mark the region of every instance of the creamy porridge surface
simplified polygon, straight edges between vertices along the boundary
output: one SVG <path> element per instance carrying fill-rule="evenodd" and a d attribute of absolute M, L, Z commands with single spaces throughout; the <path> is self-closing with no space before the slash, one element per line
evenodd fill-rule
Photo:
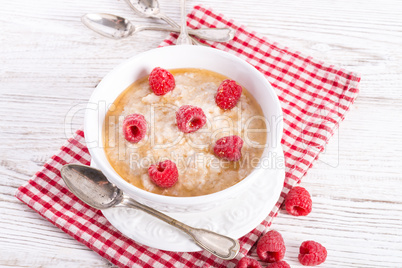
<path fill-rule="evenodd" d="M 174 75 L 176 83 L 175 89 L 163 96 L 157 96 L 150 90 L 147 77 L 135 82 L 119 96 L 107 113 L 104 128 L 104 144 L 107 157 L 112 166 L 120 176 L 130 183 L 140 188 L 154 193 L 173 196 L 195 196 L 208 194 L 222 190 L 231 186 L 245 178 L 254 168 L 263 151 L 263 146 L 266 142 L 266 125 L 259 105 L 247 91 L 243 88 L 242 96 L 236 106 L 230 110 L 222 110 L 215 104 L 215 94 L 221 82 L 228 78 L 215 72 L 198 69 L 177 69 L 169 71 Z M 183 105 L 193 105 L 202 108 L 207 118 L 207 122 L 202 128 L 195 132 L 186 134 L 179 131 L 176 124 L 176 110 Z M 178 182 L 172 187 L 164 189 L 157 186 L 148 178 L 148 166 L 167 159 L 176 163 L 179 173 Z M 215 157 L 212 149 L 216 140 L 228 135 L 239 135 L 243 140 L 242 159 L 236 162 L 229 162 Z M 134 113 L 145 115 L 148 125 L 147 136 L 137 144 L 133 144 L 126 141 L 122 132 L 122 123 L 125 117 Z"/>

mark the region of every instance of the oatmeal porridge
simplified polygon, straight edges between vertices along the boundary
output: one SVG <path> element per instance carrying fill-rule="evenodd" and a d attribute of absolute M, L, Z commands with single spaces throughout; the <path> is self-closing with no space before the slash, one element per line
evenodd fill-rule
<path fill-rule="evenodd" d="M 266 140 L 266 132 L 267 124 L 264 118 L 260 107 L 253 97 L 243 87 L 238 101 L 233 108 L 225 110 L 217 106 L 216 100 L 217 90 L 224 80 L 229 79 L 221 74 L 202 69 L 177 69 L 168 71 L 173 75 L 175 82 L 174 89 L 162 95 L 156 95 L 150 88 L 150 83 L 147 77 L 140 79 L 127 88 L 116 100 L 106 114 L 103 139 L 106 155 L 111 165 L 122 178 L 137 187 L 153 193 L 172 196 L 196 196 L 208 194 L 220 191 L 233 185 L 245 178 L 252 171 L 262 154 Z M 178 180 L 172 187 L 160 187 L 151 180 L 149 172 L 150 166 L 166 160 L 176 163 L 178 174 Z M 193 132 L 187 133 L 179 130 L 177 112 L 188 106 L 195 107 L 205 114 L 206 119 L 201 127 Z M 237 135 L 242 142 L 240 159 L 236 158 L 232 159 L 218 157 L 214 145 L 231 135 Z M 137 143 L 129 142 L 123 130 L 124 119 L 134 114 L 142 117 L 145 123 L 146 132 Z M 133 133 L 139 129 L 132 129 Z"/>

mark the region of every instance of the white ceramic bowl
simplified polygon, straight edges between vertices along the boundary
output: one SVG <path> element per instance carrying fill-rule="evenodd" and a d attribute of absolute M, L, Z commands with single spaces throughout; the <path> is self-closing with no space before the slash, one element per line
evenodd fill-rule
<path fill-rule="evenodd" d="M 279 101 L 272 87 L 263 75 L 247 62 L 229 53 L 208 47 L 183 45 L 181 46 L 172 46 L 154 49 L 132 57 L 114 69 L 106 75 L 96 88 L 90 99 L 86 110 L 84 130 L 86 143 L 92 158 L 92 163 L 104 173 L 110 181 L 136 200 L 160 210 L 171 212 L 193 212 L 211 209 L 235 198 L 250 185 L 253 180 L 267 176 L 268 172 L 261 165 L 254 169 L 250 175 L 235 185 L 224 190 L 208 195 L 193 197 L 174 197 L 155 194 L 138 188 L 128 183 L 118 175 L 108 161 L 102 146 L 102 129 L 107 109 L 126 88 L 135 81 L 149 74 L 153 68 L 158 66 L 166 69 L 187 68 L 198 68 L 211 70 L 224 75 L 234 80 L 246 88 L 255 98 L 262 108 L 263 113 L 269 124 L 267 146 L 261 157 L 272 158 L 271 153 L 280 146 L 282 134 L 282 112 Z"/>

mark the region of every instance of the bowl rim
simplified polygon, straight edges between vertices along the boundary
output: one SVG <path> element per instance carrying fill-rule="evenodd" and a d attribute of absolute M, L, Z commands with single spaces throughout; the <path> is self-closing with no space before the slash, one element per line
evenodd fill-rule
<path fill-rule="evenodd" d="M 276 137 L 275 141 L 280 147 L 280 143 L 283 133 L 283 112 L 278 98 L 272 86 L 264 75 L 248 62 L 230 53 L 217 49 L 209 47 L 184 45 L 178 46 L 171 46 L 155 48 L 138 54 L 125 60 L 110 71 L 104 76 L 91 95 L 88 102 L 84 120 L 84 135 L 86 143 L 90 142 L 93 133 L 99 132 L 99 129 L 93 130 L 89 128 L 91 119 L 90 110 L 91 100 L 97 97 L 106 80 L 112 79 L 115 74 L 124 69 L 134 61 L 138 60 L 151 54 L 165 50 L 168 53 L 184 53 L 196 51 L 202 53 L 208 53 L 222 57 L 228 58 L 236 64 L 241 64 L 246 68 L 248 72 L 254 73 L 255 77 L 265 84 L 267 92 L 277 105 L 275 115 L 281 118 L 277 125 L 275 133 Z M 223 196 L 229 196 L 240 188 L 248 184 L 252 179 L 263 174 L 264 169 L 256 167 L 252 172 L 239 182 L 231 186 L 220 191 L 205 195 L 185 197 L 177 196 L 168 196 L 152 193 L 137 187 L 124 180 L 113 168 L 110 164 L 110 168 L 102 162 L 98 154 L 100 151 L 105 154 L 103 147 L 87 147 L 91 156 L 91 162 L 104 173 L 109 180 L 124 191 L 135 192 L 135 197 L 167 205 L 194 205 L 214 201 L 221 200 Z M 274 152 L 275 148 L 268 146 L 262 153 L 262 157 L 270 152 Z M 99 125 L 102 129 L 103 123 Z M 114 98 L 111 102 L 115 102 Z"/>

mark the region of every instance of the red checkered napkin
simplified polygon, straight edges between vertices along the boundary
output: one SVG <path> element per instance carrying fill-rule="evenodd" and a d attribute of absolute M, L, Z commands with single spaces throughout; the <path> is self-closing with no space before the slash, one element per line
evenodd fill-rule
<path fill-rule="evenodd" d="M 355 74 L 303 55 L 291 49 L 270 41 L 221 14 L 216 14 L 210 9 L 197 5 L 189 15 L 188 23 L 192 28 L 211 27 L 230 27 L 236 29 L 236 37 L 229 43 L 213 43 L 208 45 L 236 55 L 250 63 L 263 73 L 276 90 L 284 113 L 284 133 L 282 144 L 285 153 L 286 171 L 285 185 L 277 204 L 265 220 L 250 233 L 241 238 L 241 250 L 238 259 L 245 255 L 271 223 L 290 188 L 304 176 L 335 131 L 358 94 L 358 85 L 360 78 Z M 86 165 L 90 164 L 90 156 L 85 145 L 83 131 L 79 130 L 44 166 L 28 183 L 17 190 L 16 197 L 68 234 L 114 264 L 123 267 L 233 267 L 237 261 L 223 261 L 206 252 L 184 253 L 166 252 L 138 244 L 119 233 L 103 216 L 100 212 L 90 208 L 81 202 L 67 190 L 60 176 L 59 168 L 68 163 L 81 163 Z M 162 45 L 173 44 L 176 36 L 172 34 Z"/>

